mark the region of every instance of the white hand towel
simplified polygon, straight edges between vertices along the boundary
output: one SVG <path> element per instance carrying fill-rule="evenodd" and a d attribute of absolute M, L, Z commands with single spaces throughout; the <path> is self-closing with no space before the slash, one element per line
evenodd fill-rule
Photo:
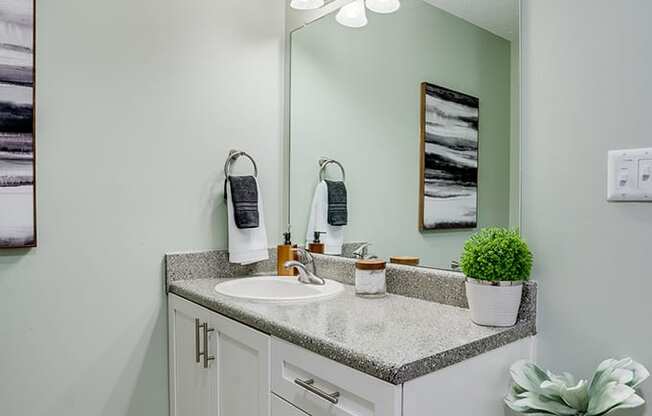
<path fill-rule="evenodd" d="M 321 237 L 321 241 L 325 244 L 325 250 L 324 254 L 335 255 L 342 255 L 342 246 L 344 242 L 344 226 L 331 226 L 328 222 L 328 189 L 325 181 L 320 181 L 316 186 L 311 208 L 308 226 L 306 236 L 306 248 L 310 242 L 312 242 L 316 231 L 324 232 Z"/>
<path fill-rule="evenodd" d="M 227 196 L 228 240 L 229 262 L 246 265 L 269 259 L 268 245 L 265 226 L 262 196 L 259 184 L 257 182 L 258 193 L 259 227 L 250 229 L 241 229 L 237 228 L 234 215 L 234 208 L 232 203 L 230 186 L 226 186 Z"/>

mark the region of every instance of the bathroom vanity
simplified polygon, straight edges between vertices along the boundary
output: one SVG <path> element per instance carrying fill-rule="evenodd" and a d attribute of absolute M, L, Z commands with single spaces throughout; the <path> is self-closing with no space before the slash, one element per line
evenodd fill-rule
<path fill-rule="evenodd" d="M 401 0 L 400 9 L 388 16 L 369 12 L 369 25 L 360 31 L 341 27 L 331 7 L 319 11 L 290 33 L 287 131 L 290 143 L 287 155 L 288 229 L 277 269 L 275 249 L 269 252 L 270 259 L 248 266 L 230 264 L 226 251 L 166 255 L 169 305 L 170 403 L 172 416 L 428 416 L 504 416 L 502 399 L 509 388 L 509 366 L 518 359 L 532 358 L 536 331 L 536 283 L 525 282 L 517 324 L 510 328 L 485 328 L 471 323 L 462 274 L 445 269 L 457 269 L 465 241 L 481 227 L 518 228 L 520 191 L 518 162 L 518 52 L 516 10 L 503 10 L 504 21 L 513 24 L 511 30 L 497 32 L 422 0 Z M 254 276 L 280 274 L 294 245 L 329 255 L 315 254 L 316 276 L 345 285 L 332 295 L 298 303 L 274 301 L 276 282 L 294 277 L 249 279 L 215 291 L 215 286 Z M 439 269 L 389 264 L 386 270 L 387 298 L 363 299 L 354 295 L 355 256 L 362 259 L 373 257 Z M 279 236 L 269 236 L 268 242 L 279 243 Z M 480 5 L 466 5 L 478 13 Z"/>
<path fill-rule="evenodd" d="M 171 415 L 286 416 L 302 415 L 395 416 L 502 414 L 502 398 L 509 385 L 508 367 L 516 360 L 531 357 L 536 333 L 534 311 L 535 284 L 528 283 L 520 320 L 513 328 L 485 328 L 471 323 L 464 303 L 461 279 L 450 272 L 395 266 L 388 268 L 390 293 L 386 298 L 373 300 L 356 297 L 349 283 L 352 276 L 351 260 L 317 255 L 318 270 L 323 277 L 340 280 L 345 289 L 324 300 L 294 303 L 255 302 L 222 295 L 215 291 L 216 285 L 273 268 L 273 261 L 249 268 L 227 264 L 225 252 L 168 255 L 170 402 Z M 421 293 L 422 299 L 397 294 Z"/>

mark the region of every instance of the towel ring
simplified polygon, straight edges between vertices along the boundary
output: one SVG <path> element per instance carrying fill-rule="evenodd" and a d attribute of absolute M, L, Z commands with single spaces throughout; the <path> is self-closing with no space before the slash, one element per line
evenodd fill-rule
<path fill-rule="evenodd" d="M 231 150 L 227 159 L 225 163 L 224 168 L 225 178 L 231 177 L 231 169 L 232 165 L 236 160 L 242 156 L 248 158 L 251 162 L 253 166 L 254 170 L 254 176 L 257 177 L 258 175 L 258 170 L 257 165 L 254 159 L 247 153 L 243 151 Z"/>
<path fill-rule="evenodd" d="M 320 181 L 324 180 L 325 173 L 328 166 L 328 165 L 333 164 L 337 165 L 341 171 L 342 175 L 342 181 L 346 181 L 346 175 L 345 170 L 342 164 L 339 162 L 333 159 L 328 159 L 324 158 L 319 160 L 320 169 L 319 174 Z"/>

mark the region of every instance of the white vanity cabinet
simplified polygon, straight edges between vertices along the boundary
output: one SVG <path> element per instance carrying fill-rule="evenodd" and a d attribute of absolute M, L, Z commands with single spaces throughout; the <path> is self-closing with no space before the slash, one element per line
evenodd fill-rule
<path fill-rule="evenodd" d="M 169 309 L 170 415 L 175 416 L 381 416 L 467 415 L 504 416 L 502 399 L 509 386 L 508 368 L 516 360 L 533 357 L 534 337 L 528 337 L 448 367 L 408 381 L 402 385 L 394 385 L 314 353 L 290 343 L 270 336 L 211 311 L 170 293 Z"/>
<path fill-rule="evenodd" d="M 270 416 L 270 380 L 269 371 L 270 337 L 266 335 L 179 297 L 171 294 L 168 307 L 169 327 L 170 416 Z"/>

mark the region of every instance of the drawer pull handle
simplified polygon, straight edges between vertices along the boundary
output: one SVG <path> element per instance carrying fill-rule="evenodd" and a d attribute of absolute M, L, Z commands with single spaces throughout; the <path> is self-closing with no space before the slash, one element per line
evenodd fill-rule
<path fill-rule="evenodd" d="M 209 361 L 215 360 L 215 356 L 209 355 L 209 351 L 208 334 L 214 331 L 214 328 L 209 328 L 206 322 L 199 326 L 201 326 L 204 332 L 203 337 L 203 345 L 204 351 L 200 354 L 203 355 L 203 368 L 209 368 Z"/>
<path fill-rule="evenodd" d="M 309 391 L 326 400 L 336 405 L 339 401 L 340 392 L 329 393 L 325 392 L 314 385 L 314 379 L 305 380 L 297 379 L 294 380 L 294 383 Z"/>

